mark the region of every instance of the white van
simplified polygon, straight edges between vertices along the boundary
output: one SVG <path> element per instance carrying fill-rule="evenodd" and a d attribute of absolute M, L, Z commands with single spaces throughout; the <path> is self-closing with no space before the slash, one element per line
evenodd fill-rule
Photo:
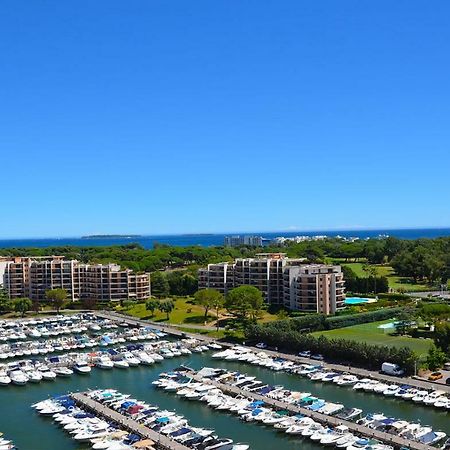
<path fill-rule="evenodd" d="M 389 375 L 400 376 L 404 374 L 404 370 L 403 370 L 396 364 L 391 363 L 387 362 L 384 362 L 381 367 L 381 371 Z"/>

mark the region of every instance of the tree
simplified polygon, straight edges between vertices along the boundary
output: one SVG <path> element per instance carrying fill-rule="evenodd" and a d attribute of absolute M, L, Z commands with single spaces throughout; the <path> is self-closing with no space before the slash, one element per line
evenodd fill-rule
<path fill-rule="evenodd" d="M 160 302 L 159 300 L 153 298 L 149 298 L 146 303 L 146 310 L 150 311 L 151 313 L 152 318 L 154 315 L 155 310 L 159 308 Z"/>
<path fill-rule="evenodd" d="M 235 288 L 228 292 L 225 302 L 225 306 L 229 312 L 241 319 L 245 319 L 249 316 L 251 320 L 256 320 L 260 313 L 264 303 L 261 291 L 254 286 L 244 285 L 239 287 Z"/>
<path fill-rule="evenodd" d="M 442 367 L 446 361 L 447 360 L 447 356 L 443 351 L 439 349 L 434 345 L 432 345 L 428 353 L 426 363 L 429 369 L 433 371 L 438 369 Z"/>
<path fill-rule="evenodd" d="M 446 322 L 441 322 L 436 325 L 434 335 L 434 341 L 437 347 L 447 354 L 450 354 L 450 323 Z"/>
<path fill-rule="evenodd" d="M 45 291 L 46 298 L 51 301 L 56 310 L 57 314 L 59 314 L 60 308 L 61 308 L 65 305 L 67 297 L 67 293 L 65 289 L 59 288 L 55 289 L 53 289 Z"/>
<path fill-rule="evenodd" d="M 395 323 L 395 328 L 397 333 L 401 335 L 405 335 L 411 328 L 414 323 L 415 313 L 412 308 L 404 308 L 399 314 Z"/>
<path fill-rule="evenodd" d="M 165 312 L 167 316 L 167 320 L 169 320 L 169 315 L 173 310 L 175 306 L 174 302 L 170 299 L 165 299 L 167 300 L 161 301 L 160 300 L 158 308 L 161 312 Z"/>
<path fill-rule="evenodd" d="M 210 309 L 215 308 L 217 315 L 217 321 L 218 319 L 218 312 L 221 306 L 223 305 L 224 301 L 223 295 L 218 291 L 214 289 L 209 288 L 207 289 L 203 289 L 196 292 L 194 296 L 195 300 L 195 304 L 204 307 L 204 319 L 206 322 L 208 313 Z"/>
<path fill-rule="evenodd" d="M 169 284 L 166 276 L 161 272 L 154 272 L 151 276 L 151 290 L 152 294 L 159 298 L 166 298 L 169 294 Z"/>
<path fill-rule="evenodd" d="M 25 313 L 32 308 L 32 301 L 28 298 L 17 298 L 13 300 L 13 303 L 15 312 L 21 313 L 21 316 L 24 317 Z"/>
<path fill-rule="evenodd" d="M 0 311 L 2 312 L 6 312 L 11 311 L 12 307 L 12 304 L 8 294 L 6 290 L 2 288 L 0 288 Z"/>

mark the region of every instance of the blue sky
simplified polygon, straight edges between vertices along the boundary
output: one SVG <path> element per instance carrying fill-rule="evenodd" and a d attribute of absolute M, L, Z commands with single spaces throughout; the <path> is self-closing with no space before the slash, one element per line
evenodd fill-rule
<path fill-rule="evenodd" d="M 448 171 L 450 167 L 450 35 L 448 2 L 405 1 L 205 0 L 95 0 L 3 0 L 0 4 L 0 186 L 1 192 L 0 237 L 69 236 L 91 233 L 159 233 L 331 229 L 379 227 L 449 226 L 450 220 Z"/>

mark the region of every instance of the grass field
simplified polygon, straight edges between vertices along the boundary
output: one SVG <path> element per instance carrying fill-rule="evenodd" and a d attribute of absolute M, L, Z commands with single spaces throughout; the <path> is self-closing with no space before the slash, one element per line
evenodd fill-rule
<path fill-rule="evenodd" d="M 175 300 L 175 309 L 170 313 L 168 322 L 175 324 L 201 325 L 205 325 L 204 309 L 192 303 L 190 299 L 186 298 L 180 298 Z M 153 317 L 150 311 L 146 310 L 144 303 L 139 303 L 127 308 L 121 309 L 125 312 L 135 317 L 146 319 L 150 319 L 157 322 L 167 321 L 166 313 L 155 310 Z M 211 311 L 207 318 L 207 323 L 216 320 Z"/>
<path fill-rule="evenodd" d="M 376 322 L 358 325 L 333 330 L 311 333 L 316 336 L 323 335 L 330 338 L 342 338 L 372 344 L 394 346 L 401 347 L 405 346 L 410 348 L 419 355 L 427 353 L 432 343 L 431 339 L 419 339 L 401 336 L 393 336 L 387 333 L 389 331 L 378 328 L 379 325 L 391 322 L 391 320 Z"/>
<path fill-rule="evenodd" d="M 377 272 L 377 276 L 383 276 L 388 277 L 389 287 L 397 291 L 402 289 L 407 292 L 410 291 L 425 291 L 430 290 L 430 286 L 425 284 L 415 284 L 412 279 L 405 277 L 400 277 L 396 275 L 392 267 L 387 265 L 374 265 L 371 267 L 375 267 Z M 363 262 L 357 262 L 347 263 L 342 260 L 334 259 L 334 262 L 351 268 L 358 277 L 367 277 L 368 273 L 363 270 L 364 264 Z"/>

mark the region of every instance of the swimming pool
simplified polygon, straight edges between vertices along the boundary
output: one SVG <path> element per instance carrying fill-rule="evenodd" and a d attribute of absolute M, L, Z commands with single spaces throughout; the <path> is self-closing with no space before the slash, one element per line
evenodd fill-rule
<path fill-rule="evenodd" d="M 384 324 L 379 325 L 377 328 L 385 330 L 386 329 L 394 329 L 398 323 L 397 321 L 393 321 L 395 322 L 391 322 Z"/>
<path fill-rule="evenodd" d="M 376 299 L 372 298 L 352 297 L 347 297 L 344 302 L 347 305 L 355 305 L 367 303 L 371 303 L 376 302 Z"/>

